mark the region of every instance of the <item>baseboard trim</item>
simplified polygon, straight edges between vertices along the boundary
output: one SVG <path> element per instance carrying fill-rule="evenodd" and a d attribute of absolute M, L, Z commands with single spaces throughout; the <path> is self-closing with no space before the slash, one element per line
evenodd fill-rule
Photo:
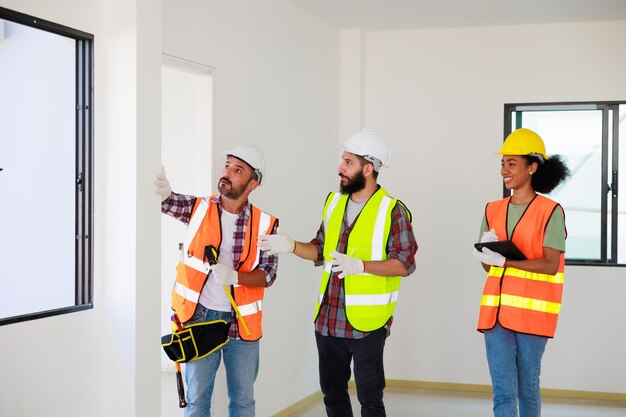
<path fill-rule="evenodd" d="M 470 384 L 437 382 L 427 381 L 401 380 L 389 379 L 386 382 L 386 387 L 389 388 L 416 389 L 425 389 L 449 391 L 478 392 L 491 393 L 491 386 L 489 385 Z M 350 382 L 354 388 L 354 381 L 350 381 Z"/>
<path fill-rule="evenodd" d="M 437 382 L 390 379 L 386 381 L 386 388 L 391 389 L 426 389 L 448 391 L 473 392 L 481 392 L 491 395 L 491 385 Z M 569 399 L 590 400 L 607 401 L 626 404 L 626 394 L 622 393 L 615 393 L 551 389 L 545 389 L 541 388 L 542 397 L 562 398 Z M 273 417 L 289 417 L 300 411 L 304 410 L 314 403 L 322 399 L 323 395 L 319 390 L 273 415 Z M 355 384 L 353 380 L 348 382 L 351 389 L 355 388 Z"/>
<path fill-rule="evenodd" d="M 491 385 L 435 382 L 424 381 L 398 380 L 391 379 L 386 381 L 386 387 L 391 388 L 422 389 L 445 390 L 471 392 L 480 392 L 491 393 Z M 587 391 L 552 389 L 542 388 L 541 391 L 542 396 L 556 398 L 610 401 L 626 403 L 626 393 L 614 393 Z M 350 386 L 354 388 L 354 381 L 350 381 Z"/>
<path fill-rule="evenodd" d="M 319 401 L 323 398 L 321 391 L 317 391 L 312 394 L 308 396 L 286 408 L 277 413 L 272 415 L 272 417 L 289 417 L 294 415 L 299 411 L 305 410 L 311 405 Z"/>
<path fill-rule="evenodd" d="M 543 396 L 549 397 L 573 399 L 585 399 L 614 402 L 623 403 L 626 405 L 626 394 L 622 393 L 612 393 L 600 392 L 580 391 L 567 390 L 549 389 L 542 389 L 541 391 Z"/>

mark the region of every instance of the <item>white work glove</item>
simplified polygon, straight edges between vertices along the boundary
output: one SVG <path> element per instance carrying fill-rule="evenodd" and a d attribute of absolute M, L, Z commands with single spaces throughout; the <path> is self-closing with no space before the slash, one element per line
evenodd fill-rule
<path fill-rule="evenodd" d="M 495 229 L 492 228 L 492 229 L 486 232 L 484 232 L 480 240 L 480 243 L 490 242 L 499 240 L 496 234 Z"/>
<path fill-rule="evenodd" d="M 161 195 L 161 202 L 165 201 L 169 197 L 172 192 L 172 189 L 166 175 L 164 166 L 162 164 L 160 170 L 156 175 L 154 183 L 155 188 L 154 189 L 155 194 Z"/>
<path fill-rule="evenodd" d="M 238 272 L 227 266 L 223 264 L 218 263 L 211 267 L 215 281 L 219 284 L 224 285 L 234 285 L 238 283 Z"/>
<path fill-rule="evenodd" d="M 347 255 L 341 253 L 334 251 L 329 255 L 333 257 L 332 264 L 332 272 L 341 272 L 337 277 L 341 279 L 348 275 L 358 274 L 364 272 L 364 264 L 362 260 L 357 258 L 351 257 Z"/>
<path fill-rule="evenodd" d="M 502 255 L 488 248 L 483 247 L 481 252 L 474 247 L 473 256 L 484 264 L 502 267 L 504 265 L 506 258 Z"/>
<path fill-rule="evenodd" d="M 295 249 L 295 241 L 289 236 L 280 232 L 280 228 L 277 228 L 277 234 L 265 235 L 260 235 L 258 238 L 258 246 L 261 251 L 265 251 L 269 255 L 281 254 L 286 253 L 293 253 Z"/>

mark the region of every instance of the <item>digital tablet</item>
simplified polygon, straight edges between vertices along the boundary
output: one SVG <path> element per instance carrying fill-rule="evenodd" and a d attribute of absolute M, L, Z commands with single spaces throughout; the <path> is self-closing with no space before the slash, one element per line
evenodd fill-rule
<path fill-rule="evenodd" d="M 510 240 L 503 241 L 495 241 L 489 242 L 475 243 L 474 245 L 480 252 L 484 246 L 502 255 L 506 258 L 512 260 L 523 260 L 527 259 L 517 246 Z"/>

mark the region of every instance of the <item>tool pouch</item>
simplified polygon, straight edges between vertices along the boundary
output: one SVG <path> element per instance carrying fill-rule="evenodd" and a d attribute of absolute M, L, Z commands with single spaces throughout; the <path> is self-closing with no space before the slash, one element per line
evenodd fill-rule
<path fill-rule="evenodd" d="M 225 345 L 229 341 L 228 334 L 230 325 L 225 320 L 215 320 L 215 321 L 196 323 L 184 326 L 182 330 L 161 337 L 161 345 L 169 358 L 175 362 L 188 362 L 203 358 L 209 355 Z"/>

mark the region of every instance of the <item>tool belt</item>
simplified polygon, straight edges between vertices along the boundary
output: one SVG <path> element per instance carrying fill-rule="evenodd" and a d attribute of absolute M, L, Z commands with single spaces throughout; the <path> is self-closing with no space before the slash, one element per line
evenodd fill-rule
<path fill-rule="evenodd" d="M 226 344 L 229 340 L 228 336 L 230 324 L 223 320 L 215 320 L 215 321 L 196 323 L 184 326 L 182 330 L 175 331 L 171 334 L 162 336 L 161 341 L 161 345 L 169 358 L 175 362 L 187 362 L 197 360 L 206 357 Z"/>

